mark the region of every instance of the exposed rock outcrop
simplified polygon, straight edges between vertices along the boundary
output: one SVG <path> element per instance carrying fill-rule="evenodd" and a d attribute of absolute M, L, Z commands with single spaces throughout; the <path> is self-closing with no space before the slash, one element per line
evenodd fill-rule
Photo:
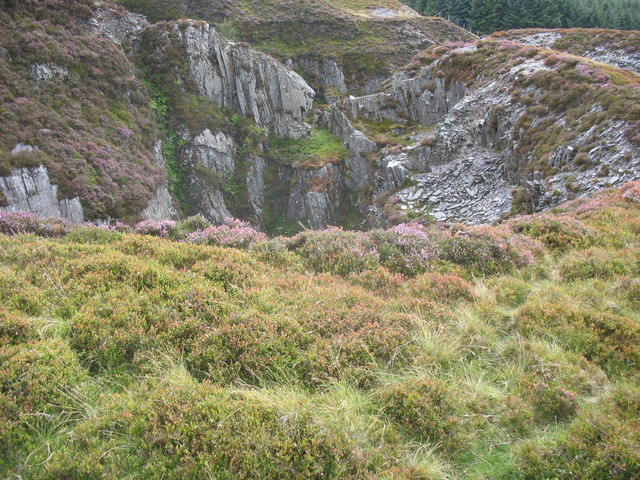
<path fill-rule="evenodd" d="M 186 135 L 182 135 L 187 144 L 181 157 L 193 165 L 197 165 L 205 168 L 222 178 L 227 177 L 233 173 L 235 169 L 234 155 L 236 151 L 236 145 L 232 138 L 227 136 L 222 132 L 218 132 L 214 135 L 208 128 L 191 139 Z"/>
<path fill-rule="evenodd" d="M 425 125 L 433 124 L 439 121 L 465 94 L 465 85 L 459 82 L 455 82 L 445 88 L 445 78 L 432 77 L 425 68 L 423 73 L 412 78 L 404 71 L 391 76 L 390 92 L 370 95 L 356 98 L 352 97 L 344 100 L 342 104 L 350 118 L 356 119 L 362 116 L 371 121 L 379 121 L 385 119 L 398 123 L 416 122 Z"/>
<path fill-rule="evenodd" d="M 85 219 L 79 198 L 57 200 L 57 186 L 50 183 L 47 170 L 43 165 L 33 168 L 17 168 L 11 171 L 10 175 L 0 178 L 0 191 L 6 200 L 7 206 L 0 208 L 4 211 L 28 211 L 38 216 L 45 217 L 59 217 L 64 218 L 74 223 L 82 223 Z"/>
<path fill-rule="evenodd" d="M 160 185 L 157 189 L 156 194 L 150 201 L 147 207 L 141 213 L 142 217 L 159 221 L 169 219 L 178 219 L 178 212 L 167 185 Z M 165 160 L 162 151 L 162 141 L 157 141 L 154 147 L 154 153 L 157 164 L 162 167 L 165 167 Z"/>
<path fill-rule="evenodd" d="M 318 169 L 300 169 L 295 171 L 291 193 L 289 199 L 287 217 L 298 220 L 307 219 L 312 229 L 321 229 L 331 225 L 335 225 L 338 219 L 338 212 L 340 207 L 342 190 L 340 170 L 335 164 L 328 164 Z"/>
<path fill-rule="evenodd" d="M 68 71 L 66 67 L 58 65 L 51 63 L 37 63 L 30 66 L 29 70 L 29 74 L 31 78 L 37 82 L 40 82 L 50 80 L 54 78 L 63 78 L 68 75 Z"/>
<path fill-rule="evenodd" d="M 93 12 L 93 16 L 88 20 L 88 28 L 94 35 L 106 38 L 119 45 L 137 39 L 148 24 L 145 16 L 112 8 L 103 2 L 96 2 L 96 7 Z"/>
<path fill-rule="evenodd" d="M 332 103 L 349 92 L 349 89 L 346 83 L 344 73 L 338 64 L 333 59 L 323 59 L 319 60 L 314 58 L 300 57 L 294 62 L 290 60 L 287 63 L 293 67 L 299 68 L 305 72 L 305 78 L 309 81 L 313 80 L 315 84 L 323 93 L 326 100 Z"/>
<path fill-rule="evenodd" d="M 246 116 L 251 116 L 259 127 L 266 128 L 280 136 L 294 138 L 298 138 L 309 133 L 309 128 L 305 123 L 305 119 L 311 108 L 314 92 L 299 75 L 267 55 L 255 51 L 243 45 L 226 40 L 205 22 L 185 21 L 174 26 L 174 31 L 184 46 L 188 56 L 189 70 L 198 87 L 200 93 L 214 100 L 217 105 Z"/>
<path fill-rule="evenodd" d="M 156 194 L 150 201 L 148 207 L 141 212 L 142 217 L 159 221 L 169 219 L 175 219 L 178 217 L 178 213 L 173 203 L 173 200 L 167 186 L 166 185 L 162 185 L 157 188 Z"/>
<path fill-rule="evenodd" d="M 249 160 L 251 165 L 248 170 L 246 178 L 246 186 L 248 194 L 248 198 L 249 204 L 255 216 L 259 221 L 264 222 L 264 217 L 263 215 L 265 199 L 265 172 L 266 174 L 267 163 L 265 159 L 261 157 L 253 157 Z"/>
<path fill-rule="evenodd" d="M 526 30 L 522 31 L 516 30 L 505 32 L 504 35 L 523 44 L 553 49 L 563 50 L 561 43 L 564 37 L 569 37 L 569 41 L 564 43 L 571 46 L 572 53 L 578 53 L 582 56 L 598 62 L 606 63 L 624 69 L 640 73 L 640 47 L 632 42 L 630 47 L 626 41 L 621 45 L 617 45 L 613 42 L 608 41 L 607 37 L 615 31 L 604 31 L 602 36 L 597 30 L 591 31 L 587 29 L 565 29 L 563 30 L 546 31 Z M 581 46 L 579 41 L 571 41 L 571 37 L 575 35 L 584 35 L 589 37 L 593 40 L 592 45 Z M 627 31 L 628 36 L 637 35 L 637 32 Z M 600 36 L 602 44 L 597 44 Z"/>

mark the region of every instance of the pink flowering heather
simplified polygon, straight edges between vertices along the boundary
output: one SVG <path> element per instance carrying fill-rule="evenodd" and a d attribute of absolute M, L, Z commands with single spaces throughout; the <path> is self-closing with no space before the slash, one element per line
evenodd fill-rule
<path fill-rule="evenodd" d="M 148 219 L 140 222 L 134 228 L 135 232 L 141 234 L 146 235 L 150 235 L 163 238 L 167 238 L 172 229 L 176 228 L 176 222 L 171 220 L 167 220 L 157 221 Z"/>
<path fill-rule="evenodd" d="M 379 263 L 379 254 L 375 244 L 364 232 L 345 231 L 340 228 L 333 227 L 326 230 L 301 232 L 289 240 L 288 247 L 300 255 L 305 261 L 309 267 L 316 271 L 329 272 L 340 275 L 347 275 L 354 272 L 361 272 L 376 267 Z"/>
<path fill-rule="evenodd" d="M 421 271 L 425 269 L 420 267 L 426 265 L 431 261 L 437 257 L 438 253 L 437 243 L 435 241 L 434 231 L 428 232 L 425 227 L 417 223 L 403 223 L 394 227 L 393 230 L 397 238 L 397 243 L 403 252 L 405 267 L 408 271 Z"/>
<path fill-rule="evenodd" d="M 379 230 L 370 231 L 368 235 L 377 246 L 382 264 L 391 271 L 410 276 L 414 276 L 430 269 L 432 261 L 438 258 L 437 239 L 439 235 L 435 230 L 426 228 L 418 223 L 403 223 L 385 231 Z"/>
<path fill-rule="evenodd" d="M 222 246 L 240 248 L 248 248 L 259 243 L 265 242 L 267 238 L 265 234 L 254 229 L 248 222 L 244 222 L 238 219 L 228 218 L 223 225 L 213 226 L 201 231 L 197 231 L 190 234 L 186 237 L 187 242 L 191 243 Z"/>
<path fill-rule="evenodd" d="M 31 213 L 22 211 L 16 212 L 12 212 L 0 211 L 0 233 L 13 235 L 30 233 L 46 237 L 61 237 L 72 231 L 74 227 L 71 223 L 66 220 L 58 218 L 43 218 L 36 216 Z"/>
<path fill-rule="evenodd" d="M 118 127 L 117 126 L 116 131 L 120 137 L 124 139 L 128 139 L 132 136 L 134 132 L 131 130 L 127 128 L 123 127 Z"/>

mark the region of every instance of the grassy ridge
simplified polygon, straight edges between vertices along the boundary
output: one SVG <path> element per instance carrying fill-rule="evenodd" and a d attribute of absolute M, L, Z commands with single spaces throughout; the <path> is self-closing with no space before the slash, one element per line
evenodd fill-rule
<path fill-rule="evenodd" d="M 640 295 L 640 182 L 542 214 L 519 218 L 497 227 L 424 228 L 414 224 L 365 233 L 341 231 L 305 232 L 291 238 L 266 239 L 237 223 L 183 235 L 187 242 L 85 227 L 67 231 L 58 224 L 31 220 L 21 228 L 50 236 L 0 235 L 0 403 L 0 476 L 19 475 L 23 478 L 162 478 L 577 479 L 629 479 L 639 476 L 640 440 L 638 434 L 640 335 L 638 308 Z M 11 217 L 1 217 L 1 232 L 18 229 Z M 164 235 L 187 224 L 149 232 Z M 207 226 L 191 220 L 191 230 Z M 219 244 L 245 245 L 243 251 Z"/>

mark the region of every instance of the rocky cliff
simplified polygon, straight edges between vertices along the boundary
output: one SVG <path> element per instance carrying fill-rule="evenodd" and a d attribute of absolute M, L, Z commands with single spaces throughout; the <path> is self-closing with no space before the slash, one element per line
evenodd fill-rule
<path fill-rule="evenodd" d="M 568 199 L 637 178 L 640 173 L 640 149 L 635 134 L 640 116 L 633 106 L 640 95 L 637 76 L 577 58 L 540 50 L 517 43 L 501 43 L 486 39 L 481 43 L 426 52 L 404 71 L 392 76 L 381 93 L 337 102 L 330 127 L 347 142 L 359 134 L 378 140 L 380 158 L 370 191 L 385 202 L 367 210 L 379 223 L 390 217 L 404 219 L 430 215 L 439 220 L 460 220 L 471 223 L 493 222 L 511 213 L 546 209 Z M 611 101 L 623 98 L 632 109 L 622 112 Z M 360 126 L 360 132 L 347 131 L 345 124 Z"/>
<path fill-rule="evenodd" d="M 198 88 L 199 93 L 212 99 L 216 105 L 244 116 L 252 117 L 256 125 L 284 137 L 299 138 L 310 132 L 304 121 L 311 108 L 314 92 L 298 74 L 285 68 L 282 64 L 267 56 L 244 46 L 226 40 L 209 25 L 201 22 L 190 21 L 172 26 L 173 33 L 184 48 L 189 65 L 189 71 Z"/>
<path fill-rule="evenodd" d="M 606 46 L 581 43 L 584 57 L 563 52 L 563 38 L 584 38 L 583 32 L 506 32 L 472 43 L 451 43 L 419 50 L 440 40 L 473 40 L 444 23 L 442 33 L 421 31 L 413 41 L 409 31 L 421 22 L 409 10 L 340 10 L 339 22 L 358 39 L 362 32 L 348 22 L 351 15 L 364 16 L 367 24 L 405 29 L 407 48 L 418 55 L 392 75 L 385 77 L 393 62 L 381 51 L 385 68 L 348 72 L 346 56 L 338 58 L 333 50 L 310 54 L 307 44 L 278 60 L 243 43 L 225 38 L 218 30 L 234 34 L 225 23 L 236 4 L 230 1 L 216 26 L 197 19 L 150 23 L 143 17 L 105 3 L 44 1 L 27 3 L 0 13 L 4 29 L 23 39 L 31 19 L 44 12 L 61 14 L 54 28 L 42 25 L 38 35 L 62 49 L 71 39 L 80 46 L 63 54 L 44 55 L 3 36 L 4 73 L 9 80 L 4 92 L 5 128 L 0 136 L 1 208 L 30 210 L 41 215 L 63 216 L 72 220 L 118 218 L 133 221 L 144 217 L 159 220 L 201 213 L 218 224 L 231 216 L 245 219 L 273 233 L 291 233 L 303 228 L 384 226 L 404 220 L 457 220 L 473 223 L 492 222 L 509 215 L 548 208 L 570 198 L 639 177 L 639 76 L 633 72 L 636 52 L 610 31 L 608 57 L 594 54 Z M 321 14 L 327 31 L 336 26 L 327 19 L 337 17 L 317 1 L 308 7 Z M 100 61 L 110 66 L 109 75 L 101 71 Z M 255 47 L 270 51 L 258 39 Z M 66 100 L 54 102 L 55 91 Z M 69 26 L 62 25 L 65 18 L 75 19 Z M 365 50 L 357 61 L 369 58 Z M 320 90 L 317 96 L 307 80 Z"/>
<path fill-rule="evenodd" d="M 191 18 L 206 21 L 225 36 L 234 40 L 248 42 L 254 48 L 270 55 L 299 72 L 308 84 L 318 92 L 318 97 L 331 101 L 349 94 L 371 94 L 393 71 L 406 63 L 419 51 L 430 46 L 461 40 L 472 41 L 474 36 L 451 23 L 439 18 L 421 16 L 396 0 L 372 0 L 353 2 L 338 0 L 264 0 L 252 2 L 241 2 L 234 0 L 195 0 L 188 2 L 168 0 L 122 0 L 123 4 L 136 11 L 148 15 L 152 21 Z"/>

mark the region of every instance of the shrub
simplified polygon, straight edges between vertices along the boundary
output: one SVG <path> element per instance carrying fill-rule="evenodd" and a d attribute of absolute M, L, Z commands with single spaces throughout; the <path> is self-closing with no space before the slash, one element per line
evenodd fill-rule
<path fill-rule="evenodd" d="M 137 355 L 168 345 L 189 354 L 199 338 L 207 338 L 207 332 L 215 330 L 227 309 L 219 301 L 225 296 L 218 290 L 208 285 L 182 285 L 169 289 L 155 288 L 153 276 L 144 274 L 138 277 L 142 283 L 125 273 L 131 285 L 123 285 L 97 297 L 81 309 L 71 321 L 71 345 L 81 358 L 90 364 L 93 369 L 106 369 L 132 363 Z M 145 291 L 140 289 L 141 284 L 145 287 Z"/>
<path fill-rule="evenodd" d="M 39 338 L 38 332 L 28 317 L 8 312 L 3 306 L 0 306 L 0 348 L 10 345 L 18 345 Z"/>
<path fill-rule="evenodd" d="M 380 389 L 376 395 L 383 413 L 389 417 L 401 430 L 421 441 L 426 441 L 436 444 L 441 444 L 446 448 L 453 448 L 459 440 L 457 436 L 458 421 L 455 416 L 456 408 L 456 395 L 443 381 L 426 378 L 421 378 L 390 384 Z"/>
<path fill-rule="evenodd" d="M 367 270 L 363 272 L 351 273 L 348 278 L 353 283 L 361 286 L 367 289 L 381 293 L 389 293 L 394 291 L 400 287 L 407 280 L 402 274 L 389 272 L 385 267 L 380 266 L 373 270 Z"/>
<path fill-rule="evenodd" d="M 72 404 L 67 391 L 85 379 L 87 374 L 81 367 L 76 356 L 69 348 L 67 344 L 59 340 L 31 341 L 16 345 L 0 346 L 0 388 L 2 392 L 0 399 L 0 473 L 6 468 L 8 462 L 12 462 L 20 449 L 33 448 L 29 439 L 29 425 L 39 417 L 45 417 L 68 408 Z"/>
<path fill-rule="evenodd" d="M 569 426 L 566 431 L 553 442 L 527 441 L 515 451 L 516 471 L 510 474 L 526 480 L 536 480 L 544 478 L 555 478 L 559 480 L 628 480 L 640 477 L 640 444 L 638 414 L 640 396 L 637 387 L 624 387 L 615 389 L 611 396 L 601 404 L 581 412 Z"/>
<path fill-rule="evenodd" d="M 66 241 L 84 244 L 104 245 L 111 244 L 121 239 L 122 235 L 120 232 L 113 230 L 108 227 L 103 227 L 83 226 L 85 227 L 78 228 L 68 233 L 65 237 Z"/>
<path fill-rule="evenodd" d="M 616 314 L 546 302 L 537 304 L 530 303 L 521 308 L 515 316 L 516 324 L 519 331 L 527 335 L 535 334 L 555 338 L 576 352 L 581 354 L 610 372 L 619 373 L 637 370 L 640 360 L 640 328 L 636 322 Z"/>
<path fill-rule="evenodd" d="M 352 444 L 341 435 L 327 435 L 307 412 L 290 417 L 280 416 L 277 410 L 254 404 L 214 386 L 195 384 L 186 385 L 164 384 L 156 382 L 129 396 L 116 396 L 96 420 L 80 423 L 62 450 L 55 451 L 43 477 L 76 479 L 97 477 L 111 479 L 122 478 L 134 471 L 142 478 L 162 477 L 168 479 L 209 478 L 213 472 L 217 478 L 255 478 L 281 479 L 284 471 L 289 479 L 312 479 L 335 478 L 340 475 L 356 476 L 359 468 L 357 456 L 351 455 Z"/>
<path fill-rule="evenodd" d="M 308 267 L 318 272 L 328 272 L 342 276 L 375 268 L 379 262 L 379 255 L 376 246 L 365 233 L 348 231 L 337 228 L 332 228 L 324 231 L 307 231 L 299 233 L 288 241 L 288 247 L 302 257 Z"/>
<path fill-rule="evenodd" d="M 640 256 L 638 252 L 624 250 L 619 253 L 603 249 L 592 249 L 594 248 L 579 252 L 573 252 L 565 257 L 560 266 L 560 275 L 564 280 L 569 281 L 595 278 L 604 279 L 608 279 L 614 276 L 625 275 L 640 275 Z"/>
<path fill-rule="evenodd" d="M 450 274 L 443 274 L 436 272 L 427 272 L 416 277 L 407 283 L 406 287 L 410 294 L 416 296 L 440 302 L 448 303 L 463 300 L 470 300 L 472 297 L 472 286 L 469 282 L 458 276 Z"/>
<path fill-rule="evenodd" d="M 559 420 L 565 420 L 574 415 L 577 409 L 577 394 L 565 386 L 559 378 L 559 371 L 560 365 L 556 363 L 540 361 L 540 362 L 530 366 L 530 370 L 523 381 L 523 396 L 533 405 L 539 419 L 549 422 L 553 422 Z"/>
<path fill-rule="evenodd" d="M 519 257 L 508 241 L 501 241 L 486 235 L 468 234 L 461 232 L 443 237 L 439 243 L 440 257 L 444 260 L 463 266 L 480 275 L 490 275 L 500 273 L 507 273 L 513 270 L 519 262 Z"/>
<path fill-rule="evenodd" d="M 149 219 L 139 222 L 134 228 L 134 232 L 144 235 L 150 235 L 163 238 L 168 238 L 176 226 L 176 222 L 171 220 L 156 221 L 154 220 Z"/>
<path fill-rule="evenodd" d="M 515 232 L 524 234 L 542 242 L 548 247 L 554 250 L 561 251 L 565 251 L 569 249 L 584 248 L 595 244 L 597 240 L 593 232 L 577 219 L 566 216 L 544 214 L 540 215 L 518 219 L 509 223 L 510 226 Z"/>
<path fill-rule="evenodd" d="M 437 233 L 433 230 L 428 230 L 418 223 L 405 223 L 396 226 L 386 231 L 375 231 L 370 233 L 371 237 L 375 242 L 380 253 L 380 262 L 391 270 L 410 276 L 421 273 L 432 267 L 431 263 L 438 259 L 437 240 Z"/>
<path fill-rule="evenodd" d="M 497 301 L 510 307 L 516 307 L 524 303 L 529 295 L 531 290 L 531 287 L 529 283 L 519 278 L 513 277 L 502 277 L 495 280 L 488 282 L 493 292 L 495 293 Z"/>
<path fill-rule="evenodd" d="M 267 315 L 256 311 L 247 312 L 232 312 L 216 325 L 201 329 L 193 338 L 189 350 L 189 364 L 198 374 L 224 384 L 239 380 L 252 384 L 260 383 L 273 376 L 277 378 L 284 372 L 288 372 L 290 376 L 304 377 L 298 374 L 306 354 L 307 346 L 317 340 L 309 331 L 305 331 L 302 325 L 293 318 Z"/>
<path fill-rule="evenodd" d="M 67 344 L 59 340 L 47 340 L 45 341 L 33 341 L 23 344 L 4 347 L 0 352 L 0 362 L 3 366 L 0 376 L 3 392 L 19 412 L 43 412 L 52 411 L 70 401 L 65 397 L 64 390 L 73 386 L 86 378 L 86 373 L 81 367 L 76 356 L 69 348 Z"/>
<path fill-rule="evenodd" d="M 73 230 L 73 225 L 64 219 L 56 218 L 44 218 L 38 217 L 28 212 L 14 212 L 0 211 L 0 233 L 12 235 L 30 233 L 45 237 L 61 237 L 67 234 Z"/>
<path fill-rule="evenodd" d="M 170 237 L 175 240 L 185 239 L 190 234 L 199 231 L 205 230 L 211 226 L 210 222 L 206 220 L 202 214 L 197 214 L 199 215 L 192 216 L 178 222 L 177 223 L 170 233 Z"/>
<path fill-rule="evenodd" d="M 0 107 L 3 112 L 0 136 L 2 171 L 8 166 L 31 166 L 35 160 L 46 167 L 52 184 L 58 185 L 59 196 L 69 198 L 80 197 L 86 218 L 121 218 L 138 214 L 155 194 L 156 187 L 167 179 L 164 169 L 156 164 L 152 141 L 159 136 L 153 112 L 149 107 L 148 91 L 142 82 L 135 77 L 136 68 L 121 48 L 116 48 L 111 40 L 91 34 L 81 23 L 91 17 L 94 6 L 85 1 L 31 1 L 3 2 L 1 23 L 3 34 L 0 47 L 7 54 L 2 71 L 3 93 L 0 97 Z M 40 63 L 51 63 L 65 69 L 65 79 L 55 78 L 45 82 L 30 81 L 27 73 L 30 66 Z M 37 153 L 12 155 L 6 152 L 19 142 L 40 146 Z M 6 11 L 10 3 L 12 14 Z"/>
<path fill-rule="evenodd" d="M 204 230 L 191 233 L 186 237 L 186 241 L 191 243 L 240 248 L 248 248 L 256 244 L 267 240 L 266 235 L 253 229 L 249 223 L 234 219 L 226 219 L 224 225 L 210 227 Z"/>

